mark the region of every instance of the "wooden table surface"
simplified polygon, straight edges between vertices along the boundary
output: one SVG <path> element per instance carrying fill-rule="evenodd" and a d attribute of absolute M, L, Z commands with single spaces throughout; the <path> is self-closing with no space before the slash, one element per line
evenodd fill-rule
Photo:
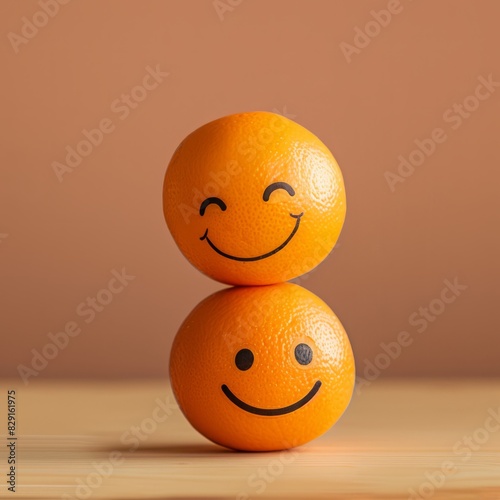
<path fill-rule="evenodd" d="M 429 498 L 440 499 L 500 499 L 500 380 L 378 380 L 356 393 L 345 415 L 327 434 L 303 447 L 285 452 L 261 453 L 235 453 L 211 444 L 190 427 L 175 404 L 168 386 L 165 381 L 83 382 L 34 380 L 26 387 L 17 381 L 2 380 L 0 384 L 0 426 L 3 444 L 7 442 L 7 390 L 16 389 L 17 442 L 16 447 L 16 494 L 9 492 L 4 478 L 0 483 L 0 496 L 8 498 L 166 499 L 227 498 L 313 499 L 317 498 L 382 499 Z M 3 479 L 7 471 L 6 445 L 2 444 L 0 468 Z"/>

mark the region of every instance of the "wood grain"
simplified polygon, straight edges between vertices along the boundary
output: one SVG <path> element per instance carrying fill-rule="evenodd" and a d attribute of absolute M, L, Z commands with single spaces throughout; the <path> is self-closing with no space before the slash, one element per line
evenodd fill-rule
<path fill-rule="evenodd" d="M 500 380 L 378 380 L 355 396 L 342 420 L 324 436 L 298 449 L 271 453 L 235 453 L 212 444 L 193 430 L 175 405 L 167 383 L 158 380 L 107 382 L 34 381 L 25 387 L 17 381 L 3 380 L 0 386 L 0 419 L 2 442 L 6 443 L 6 391 L 13 388 L 17 390 L 18 446 L 17 493 L 8 493 L 4 479 L 0 487 L 1 497 L 30 499 L 83 498 L 123 500 L 128 499 L 215 498 L 329 499 L 333 498 L 368 499 L 432 498 L 500 500 Z M 0 463 L 3 478 L 7 469 L 6 458 L 2 455 Z"/>

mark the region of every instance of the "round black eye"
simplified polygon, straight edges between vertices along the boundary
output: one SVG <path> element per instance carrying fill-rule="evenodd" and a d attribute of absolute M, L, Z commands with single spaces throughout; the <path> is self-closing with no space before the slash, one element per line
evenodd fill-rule
<path fill-rule="evenodd" d="M 312 349 L 307 344 L 301 343 L 296 346 L 294 354 L 296 359 L 299 364 L 304 365 L 311 363 L 313 355 Z"/>
<path fill-rule="evenodd" d="M 238 351 L 235 357 L 235 363 L 238 369 L 244 371 L 248 370 L 253 364 L 254 360 L 254 356 L 251 350 L 245 348 Z"/>

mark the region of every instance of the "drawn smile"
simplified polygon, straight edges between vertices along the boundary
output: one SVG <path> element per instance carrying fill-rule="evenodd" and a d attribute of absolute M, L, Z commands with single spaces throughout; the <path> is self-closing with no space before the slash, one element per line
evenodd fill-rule
<path fill-rule="evenodd" d="M 318 380 L 314 385 L 307 395 L 298 401 L 286 407 L 268 409 L 255 407 L 244 402 L 240 399 L 229 389 L 227 385 L 224 384 L 220 387 L 228 399 L 237 406 L 247 412 L 258 415 L 267 416 L 277 416 L 287 414 L 293 412 L 308 403 L 316 394 L 319 390 L 322 383 Z"/>
<path fill-rule="evenodd" d="M 284 248 L 291 240 L 293 238 L 299 227 L 301 218 L 303 216 L 303 212 L 297 215 L 289 213 L 291 217 L 296 219 L 295 225 L 292 231 L 285 241 L 273 250 L 264 254 L 258 256 L 252 257 L 240 257 L 231 255 L 222 251 L 209 239 L 208 234 L 208 227 L 204 234 L 200 239 L 201 241 L 206 240 L 212 249 L 223 257 L 234 260 L 247 262 L 261 260 L 271 256 L 275 254 Z"/>

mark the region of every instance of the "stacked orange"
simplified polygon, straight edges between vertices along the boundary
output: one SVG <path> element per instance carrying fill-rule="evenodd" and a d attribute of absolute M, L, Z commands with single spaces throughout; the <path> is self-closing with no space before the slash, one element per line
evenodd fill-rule
<path fill-rule="evenodd" d="M 349 404 L 354 385 L 354 362 L 350 343 L 341 322 L 322 300 L 300 286 L 285 282 L 310 271 L 326 257 L 336 243 L 344 221 L 346 208 L 343 178 L 337 163 L 328 149 L 315 135 L 291 120 L 269 112 L 251 112 L 226 116 L 202 126 L 185 138 L 174 153 L 166 173 L 164 187 L 164 212 L 167 224 L 180 250 L 195 267 L 215 280 L 235 286 L 213 294 L 198 304 L 181 325 L 173 344 L 170 359 L 170 375 L 173 391 L 181 409 L 194 428 L 214 442 L 233 449 L 253 451 L 281 450 L 300 445 L 320 436 L 335 423 Z"/>

